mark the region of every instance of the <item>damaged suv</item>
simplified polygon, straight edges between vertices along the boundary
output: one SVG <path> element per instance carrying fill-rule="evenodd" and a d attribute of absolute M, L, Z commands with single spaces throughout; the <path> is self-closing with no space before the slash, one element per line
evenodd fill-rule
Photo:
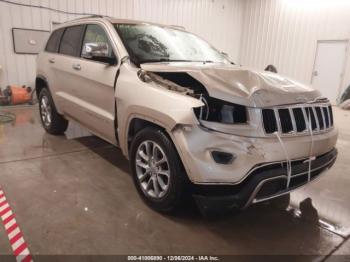
<path fill-rule="evenodd" d="M 36 85 L 42 124 L 49 134 L 60 135 L 66 131 L 70 119 L 80 123 L 96 135 L 118 147 L 130 161 L 134 182 L 139 193 L 147 204 L 160 212 L 171 212 L 178 208 L 186 197 L 193 196 L 201 210 L 213 208 L 241 209 L 255 203 L 281 196 L 317 178 L 334 164 L 338 153 L 335 147 L 338 134 L 333 121 L 332 108 L 329 101 L 316 90 L 271 72 L 261 72 L 232 64 L 227 57 L 203 40 L 179 27 L 127 20 L 119 20 L 107 17 L 88 17 L 63 24 L 52 32 L 45 49 L 38 57 Z"/>

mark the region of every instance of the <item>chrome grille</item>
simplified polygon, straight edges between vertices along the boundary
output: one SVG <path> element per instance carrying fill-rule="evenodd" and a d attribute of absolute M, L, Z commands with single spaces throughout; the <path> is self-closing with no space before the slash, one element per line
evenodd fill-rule
<path fill-rule="evenodd" d="M 314 134 L 327 131 L 333 128 L 333 116 L 332 107 L 328 104 L 319 104 L 315 105 L 309 104 L 311 105 L 302 105 L 271 108 L 262 109 L 262 115 L 264 130 L 266 134 L 272 134 L 276 132 L 282 135 L 293 135 L 304 134 L 309 132 L 309 123 L 310 123 Z"/>

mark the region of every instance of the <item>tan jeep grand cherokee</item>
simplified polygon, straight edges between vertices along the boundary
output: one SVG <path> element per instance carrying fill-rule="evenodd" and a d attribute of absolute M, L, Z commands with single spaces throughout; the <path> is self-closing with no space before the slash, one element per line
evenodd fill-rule
<path fill-rule="evenodd" d="M 315 179 L 334 164 L 337 154 L 336 148 L 337 131 L 334 127 L 331 104 L 318 91 L 289 79 L 273 73 L 263 72 L 235 65 L 222 54 L 202 39 L 178 27 L 104 17 L 88 17 L 63 24 L 50 35 L 45 51 L 38 56 L 36 85 L 43 127 L 51 134 L 58 135 L 65 132 L 70 119 L 77 121 L 101 138 L 121 148 L 123 153 L 130 161 L 136 188 L 147 204 L 158 211 L 167 212 L 173 211 L 183 203 L 184 197 L 192 195 L 202 210 L 213 208 L 241 209 L 254 203 L 281 196 Z"/>

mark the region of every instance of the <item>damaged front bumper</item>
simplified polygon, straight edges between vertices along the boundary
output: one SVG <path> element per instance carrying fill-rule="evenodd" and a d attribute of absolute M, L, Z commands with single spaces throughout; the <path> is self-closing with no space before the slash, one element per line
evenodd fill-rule
<path fill-rule="evenodd" d="M 327 132 L 311 136 L 295 136 L 281 138 L 283 146 L 277 137 L 246 137 L 206 130 L 199 126 L 182 126 L 173 130 L 172 135 L 187 172 L 189 178 L 192 182 L 194 198 L 199 206 L 203 211 L 208 210 L 240 209 L 255 203 L 270 199 L 287 193 L 312 181 L 334 164 L 338 153 L 335 147 L 339 131 L 335 128 Z M 232 154 L 233 160 L 225 164 L 219 163 L 213 158 L 213 153 L 218 151 Z M 291 168 L 287 168 L 290 159 Z"/>
<path fill-rule="evenodd" d="M 287 179 L 286 168 L 287 162 L 281 162 L 265 163 L 254 167 L 247 178 L 243 182 L 236 185 L 193 185 L 194 197 L 198 205 L 203 212 L 212 211 L 216 210 L 220 212 L 245 208 L 252 204 L 268 200 L 288 193 L 314 180 L 331 167 L 335 163 L 337 156 L 337 151 L 335 148 L 327 153 L 317 157 L 311 163 L 311 168 L 309 173 L 309 165 L 308 158 L 296 160 L 292 160 L 292 173 L 289 186 L 287 186 Z"/>
<path fill-rule="evenodd" d="M 242 183 L 249 175 L 252 169 L 260 164 L 265 163 L 283 162 L 288 159 L 292 160 L 299 159 L 308 159 L 319 156 L 331 151 L 335 147 L 338 135 L 338 130 L 334 128 L 328 132 L 315 135 L 311 138 L 309 135 L 301 136 L 282 137 L 283 147 L 277 137 L 249 137 L 226 134 L 218 132 L 206 130 L 199 126 L 194 125 L 189 127 L 184 126 L 176 128 L 172 131 L 172 138 L 181 158 L 189 178 L 194 184 L 209 185 L 216 184 L 225 184 L 230 185 Z M 232 155 L 232 160 L 224 164 L 217 162 L 213 156 L 213 152 L 220 152 Z"/>

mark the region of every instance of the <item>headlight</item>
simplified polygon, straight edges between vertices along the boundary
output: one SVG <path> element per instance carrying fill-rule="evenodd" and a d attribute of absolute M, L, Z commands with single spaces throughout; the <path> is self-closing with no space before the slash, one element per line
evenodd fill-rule
<path fill-rule="evenodd" d="M 226 124 L 243 124 L 247 123 L 248 119 L 247 114 L 247 108 L 244 106 L 231 103 L 218 99 L 210 97 L 204 97 L 204 95 L 201 99 L 205 105 L 205 106 L 199 108 L 195 108 L 194 111 L 198 119 L 210 122 L 216 122 Z"/>

